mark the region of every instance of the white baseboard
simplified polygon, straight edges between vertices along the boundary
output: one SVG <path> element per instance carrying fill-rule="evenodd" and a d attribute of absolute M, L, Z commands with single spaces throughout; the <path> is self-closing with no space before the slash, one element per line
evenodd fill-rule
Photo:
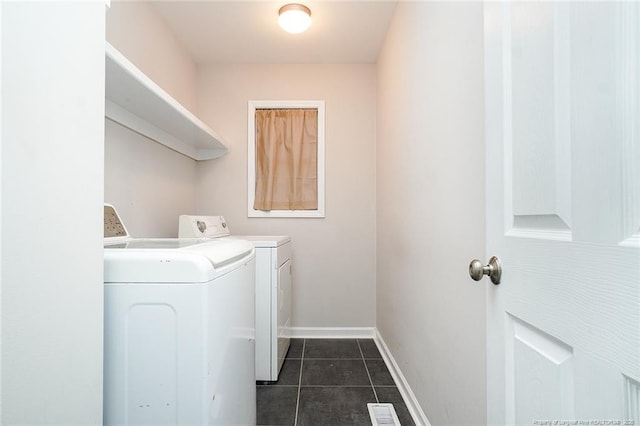
<path fill-rule="evenodd" d="M 423 426 L 431 426 L 431 425 L 422 409 L 409 385 L 383 339 L 378 330 L 375 328 L 375 341 L 382 356 L 395 382 L 416 425 Z"/>
<path fill-rule="evenodd" d="M 373 327 L 292 327 L 290 330 L 292 338 L 363 338 L 374 339 L 376 335 L 376 329 Z"/>

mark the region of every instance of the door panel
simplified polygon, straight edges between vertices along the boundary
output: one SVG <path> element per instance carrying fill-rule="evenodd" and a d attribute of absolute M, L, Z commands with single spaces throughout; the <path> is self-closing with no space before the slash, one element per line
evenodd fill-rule
<path fill-rule="evenodd" d="M 617 243 L 622 240 L 621 222 L 618 218 L 622 213 L 622 188 L 620 162 L 622 158 L 620 134 L 623 122 L 637 121 L 636 117 L 624 116 L 619 109 L 626 91 L 618 73 L 625 56 L 633 54 L 624 49 L 620 42 L 627 37 L 618 25 L 625 12 L 621 3 L 595 3 L 571 5 L 571 39 L 572 145 L 572 158 L 574 162 L 573 190 L 574 218 L 574 239 L 578 241 Z"/>
<path fill-rule="evenodd" d="M 636 419 L 636 420 L 640 418 L 640 383 L 632 379 L 625 377 L 624 395 L 625 409 L 625 418 L 630 419 Z"/>
<path fill-rule="evenodd" d="M 566 11 L 567 5 L 556 6 L 552 3 L 539 4 L 531 3 L 514 3 L 511 8 L 512 33 L 511 42 L 511 101 L 513 136 L 512 140 L 513 160 L 512 168 L 514 229 L 568 230 L 571 222 L 570 140 L 569 115 L 568 34 L 557 21 L 561 24 L 568 19 Z"/>
<path fill-rule="evenodd" d="M 513 384 L 514 399 L 510 405 L 514 407 L 514 415 L 518 424 L 530 424 L 530 419 L 539 419 L 550 418 L 565 419 L 573 417 L 573 410 L 572 397 L 574 389 L 573 382 L 573 349 L 551 336 L 524 323 L 510 316 L 507 320 L 507 326 L 510 333 L 509 339 L 513 345 L 510 349 L 514 373 Z"/>
<path fill-rule="evenodd" d="M 504 270 L 500 286 L 488 285 L 488 417 L 491 424 L 531 424 L 535 420 L 635 420 L 638 425 L 640 365 L 640 207 L 640 171 L 639 49 L 640 3 L 591 3 L 516 2 L 485 4 L 485 61 L 487 161 L 487 254 L 501 257 Z"/>

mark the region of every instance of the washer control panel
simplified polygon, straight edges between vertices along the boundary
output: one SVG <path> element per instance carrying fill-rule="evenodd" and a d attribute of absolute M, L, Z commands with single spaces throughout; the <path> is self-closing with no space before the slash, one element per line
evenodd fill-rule
<path fill-rule="evenodd" d="M 179 230 L 178 234 L 179 238 L 214 238 L 231 235 L 227 224 L 223 216 L 205 216 L 181 215 L 179 218 Z"/>
<path fill-rule="evenodd" d="M 115 209 L 112 205 L 106 204 L 104 206 L 104 238 L 130 237 L 124 225 L 120 219 Z"/>

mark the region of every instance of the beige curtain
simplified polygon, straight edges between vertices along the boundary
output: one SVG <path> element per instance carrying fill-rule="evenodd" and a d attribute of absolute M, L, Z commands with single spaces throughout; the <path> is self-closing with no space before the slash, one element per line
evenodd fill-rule
<path fill-rule="evenodd" d="M 259 210 L 317 210 L 317 109 L 258 109 L 255 114 L 256 126 L 256 183 L 254 209 Z"/>

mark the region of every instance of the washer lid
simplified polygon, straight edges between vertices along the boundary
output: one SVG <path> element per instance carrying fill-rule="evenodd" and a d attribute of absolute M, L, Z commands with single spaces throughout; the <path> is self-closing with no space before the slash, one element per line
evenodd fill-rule
<path fill-rule="evenodd" d="M 267 236 L 263 235 L 255 236 L 243 236 L 245 235 L 239 236 L 234 235 L 230 238 L 246 239 L 245 240 L 251 241 L 256 248 L 271 247 L 278 247 L 292 240 L 289 236 Z"/>
<path fill-rule="evenodd" d="M 145 238 L 143 239 L 133 239 L 126 241 L 122 241 L 114 243 L 109 242 L 105 243 L 105 248 L 112 249 L 112 248 L 131 249 L 179 249 L 194 246 L 203 242 L 195 239 L 174 239 L 176 238 L 158 239 Z"/>
<path fill-rule="evenodd" d="M 136 239 L 120 244 L 106 245 L 104 251 L 104 283 L 201 283 L 210 281 L 222 274 L 227 272 L 230 266 L 238 261 L 250 258 L 254 253 L 253 245 L 245 240 L 215 240 L 204 242 L 193 239 Z"/>

